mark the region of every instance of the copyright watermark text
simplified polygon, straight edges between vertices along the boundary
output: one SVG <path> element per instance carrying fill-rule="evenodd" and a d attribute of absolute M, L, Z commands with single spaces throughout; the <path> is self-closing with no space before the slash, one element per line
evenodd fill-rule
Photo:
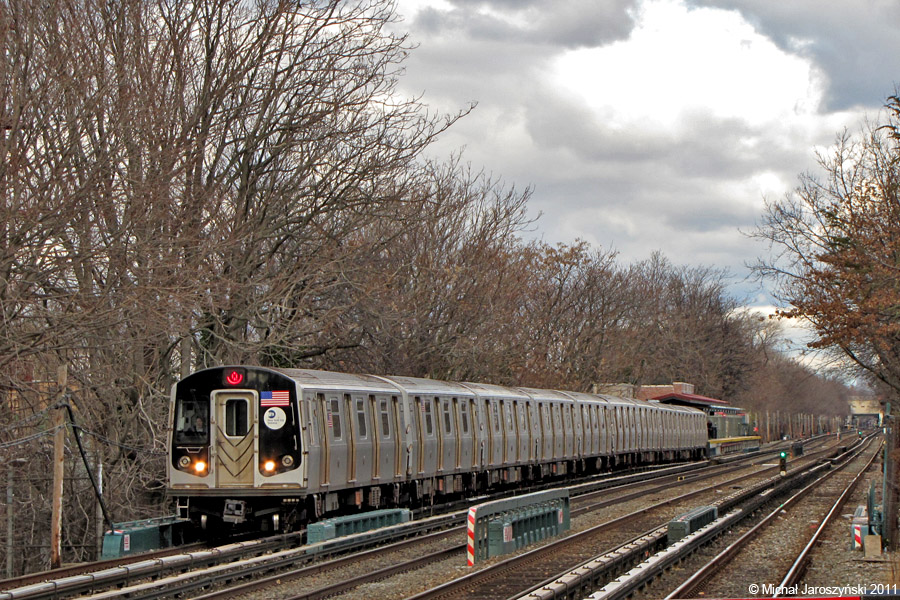
<path fill-rule="evenodd" d="M 790 586 L 783 586 L 772 584 L 750 584 L 747 591 L 753 595 L 761 594 L 771 597 L 775 595 L 784 596 L 861 596 L 869 594 L 875 595 L 900 594 L 900 585 L 873 584 L 863 585 L 823 586 L 798 585 Z"/>

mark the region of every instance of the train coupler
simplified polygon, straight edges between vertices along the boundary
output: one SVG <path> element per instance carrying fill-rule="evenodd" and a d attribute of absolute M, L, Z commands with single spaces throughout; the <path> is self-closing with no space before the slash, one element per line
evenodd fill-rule
<path fill-rule="evenodd" d="M 245 523 L 250 515 L 245 501 L 239 500 L 226 499 L 222 517 L 223 522 L 238 524 Z"/>

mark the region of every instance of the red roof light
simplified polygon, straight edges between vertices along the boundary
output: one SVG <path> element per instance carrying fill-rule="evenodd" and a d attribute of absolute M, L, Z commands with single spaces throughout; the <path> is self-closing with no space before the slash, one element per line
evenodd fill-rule
<path fill-rule="evenodd" d="M 231 370 L 226 373 L 225 380 L 227 384 L 232 386 L 236 386 L 242 383 L 244 379 L 244 372 L 237 370 Z"/>

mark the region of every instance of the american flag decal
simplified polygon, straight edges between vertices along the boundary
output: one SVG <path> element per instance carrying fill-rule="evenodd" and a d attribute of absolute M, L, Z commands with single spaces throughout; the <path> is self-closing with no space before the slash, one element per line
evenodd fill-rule
<path fill-rule="evenodd" d="M 290 392 L 285 390 L 286 391 L 264 391 L 260 392 L 260 405 L 263 407 L 288 407 L 290 403 Z"/>

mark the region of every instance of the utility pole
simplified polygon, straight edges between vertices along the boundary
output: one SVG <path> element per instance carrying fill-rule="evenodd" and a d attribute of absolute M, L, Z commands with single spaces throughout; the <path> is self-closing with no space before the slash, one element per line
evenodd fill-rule
<path fill-rule="evenodd" d="M 27 462 L 25 458 L 19 458 L 11 459 L 8 464 L 7 479 L 6 507 L 7 527 L 6 560 L 6 578 L 11 580 L 15 575 L 15 555 L 14 532 L 15 534 L 14 518 L 15 512 L 14 505 L 15 491 L 14 493 L 15 474 L 16 468 Z"/>
<path fill-rule="evenodd" d="M 66 430 L 64 416 L 64 407 L 57 405 L 53 413 L 54 439 L 53 478 L 50 551 L 51 569 L 61 567 L 61 535 L 64 468 L 64 451 Z M 57 397 L 57 402 L 61 401 L 64 397 L 67 385 L 67 368 L 65 364 L 58 368 L 57 379 L 59 390 Z"/>

